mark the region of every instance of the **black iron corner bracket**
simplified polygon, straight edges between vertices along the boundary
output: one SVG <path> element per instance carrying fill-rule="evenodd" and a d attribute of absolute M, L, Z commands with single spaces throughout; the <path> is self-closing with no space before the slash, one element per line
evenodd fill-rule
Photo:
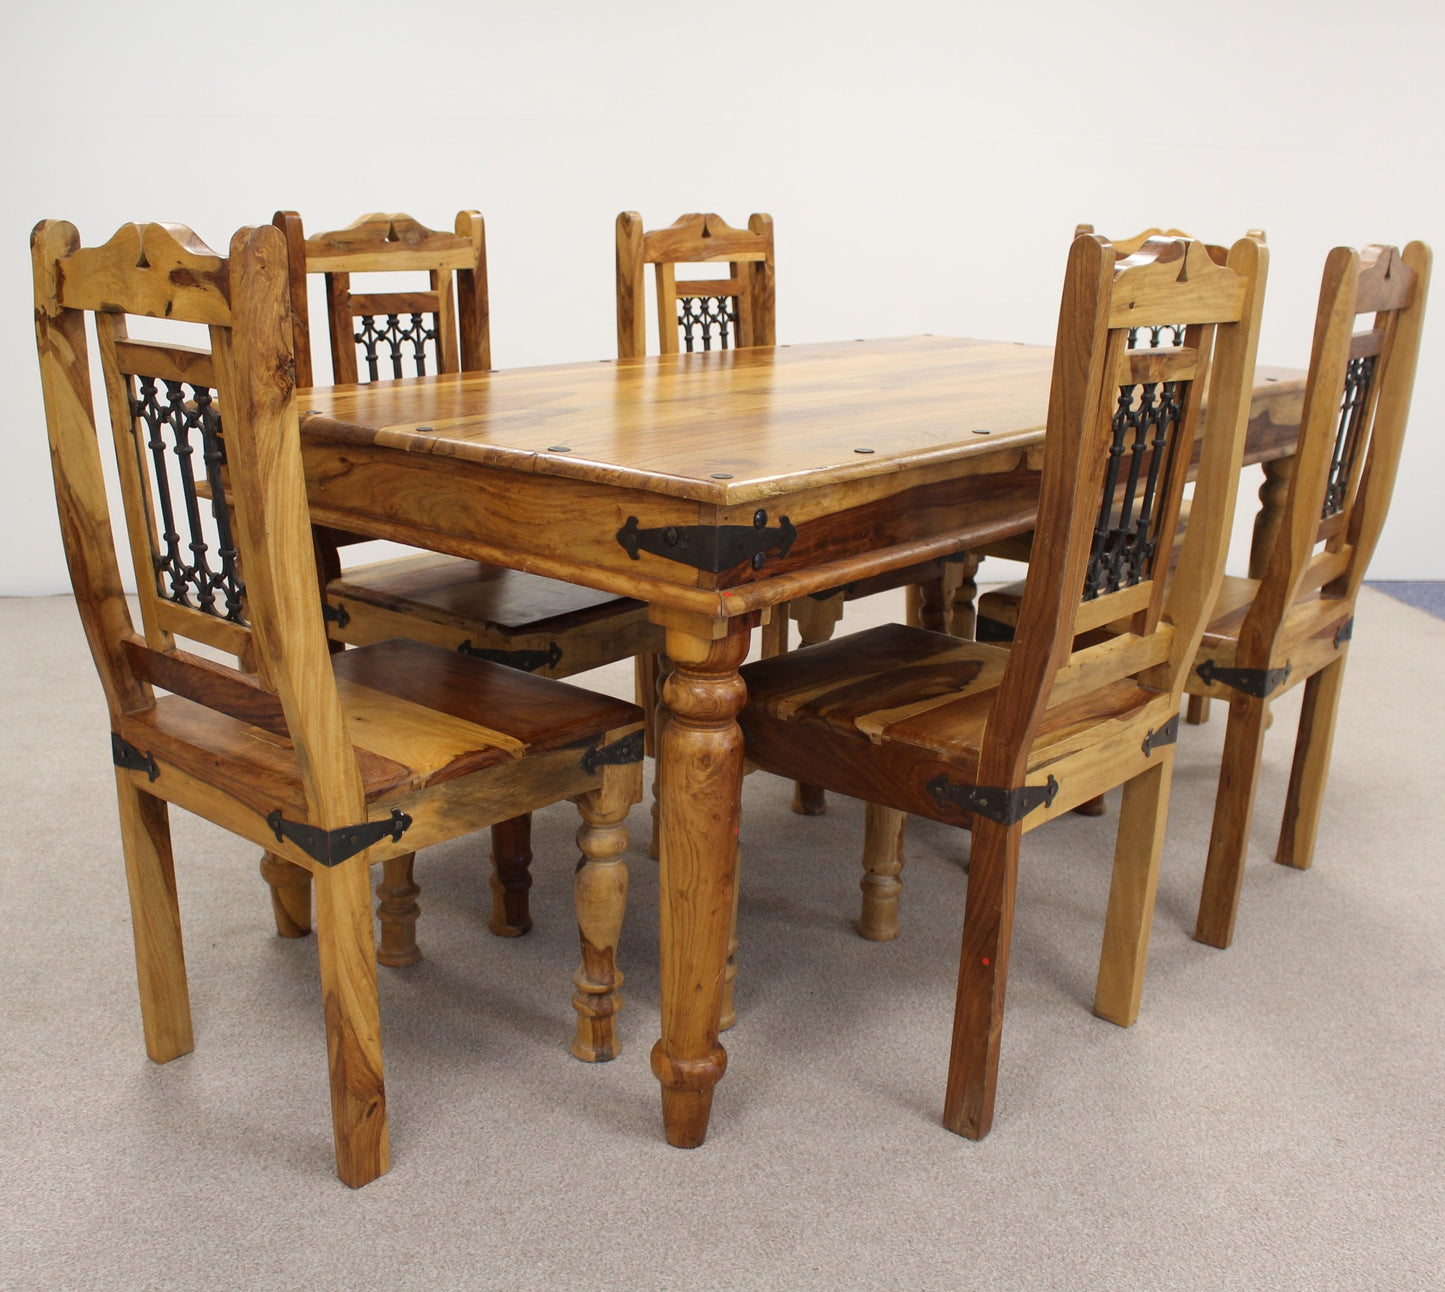
<path fill-rule="evenodd" d="M 127 742 L 113 731 L 111 735 L 112 758 L 115 765 L 123 769 L 146 772 L 150 781 L 154 782 L 160 774 L 159 768 L 151 754 L 142 752 Z"/>
<path fill-rule="evenodd" d="M 563 651 L 555 641 L 551 642 L 546 650 L 506 650 L 477 647 L 468 639 L 456 647 L 459 653 L 530 673 L 545 667 L 555 666 L 562 659 Z"/>
<path fill-rule="evenodd" d="M 328 622 L 334 623 L 340 628 L 344 628 L 350 623 L 351 617 L 344 604 L 333 605 L 327 601 L 323 600 L 322 607 L 323 619 Z"/>
<path fill-rule="evenodd" d="M 1142 751 L 1146 757 L 1150 756 L 1154 750 L 1176 742 L 1178 737 L 1179 721 L 1179 716 L 1177 712 L 1158 729 L 1150 728 L 1142 742 Z"/>
<path fill-rule="evenodd" d="M 1207 660 L 1195 669 L 1200 678 L 1207 684 L 1220 684 L 1256 698 L 1266 698 L 1287 681 L 1292 671 L 1289 661 L 1282 668 L 1267 670 L 1252 668 L 1220 668 L 1215 666 L 1212 660 Z"/>
<path fill-rule="evenodd" d="M 638 730 L 608 745 L 591 747 L 583 755 L 581 765 L 587 773 L 592 774 L 604 765 L 622 765 L 641 762 L 644 752 L 643 731 Z"/>
<path fill-rule="evenodd" d="M 636 516 L 630 516 L 615 536 L 632 560 L 639 560 L 643 551 L 711 573 L 719 573 L 747 561 L 755 569 L 761 569 L 766 562 L 768 552 L 776 550 L 778 556 L 787 556 L 798 533 L 786 515 L 779 517 L 777 528 L 767 529 L 767 510 L 759 509 L 754 516 L 752 525 L 682 526 L 642 529 Z"/>
<path fill-rule="evenodd" d="M 1009 790 L 999 788 L 952 784 L 945 774 L 938 774 L 924 788 L 939 806 L 951 805 L 982 816 L 1006 826 L 1015 824 L 1037 808 L 1053 803 L 1060 785 L 1051 773 L 1045 786 L 1025 786 Z"/>
<path fill-rule="evenodd" d="M 388 836 L 395 842 L 400 839 L 412 823 L 412 818 L 398 809 L 393 809 L 390 819 L 365 822 L 328 831 L 302 823 L 291 822 L 283 818 L 280 809 L 275 809 L 265 819 L 279 841 L 291 841 L 319 863 L 328 867 L 339 864 Z"/>

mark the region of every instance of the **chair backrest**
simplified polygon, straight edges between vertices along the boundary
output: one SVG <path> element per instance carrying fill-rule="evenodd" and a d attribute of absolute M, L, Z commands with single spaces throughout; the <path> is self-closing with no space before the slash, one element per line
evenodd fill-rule
<path fill-rule="evenodd" d="M 1278 536 L 1264 568 L 1259 589 L 1240 630 L 1239 658 L 1251 662 L 1269 656 L 1287 610 L 1297 599 L 1322 589 L 1326 596 L 1354 599 L 1384 524 L 1401 453 L 1412 392 L 1431 267 L 1431 252 L 1425 244 L 1413 241 L 1401 252 L 1393 247 L 1335 248 L 1328 256 L 1322 281 L 1294 471 L 1284 506 Z"/>
<path fill-rule="evenodd" d="M 687 352 L 776 344 L 772 218 L 765 214 L 750 215 L 747 230 L 732 228 L 715 214 L 686 214 L 666 228 L 646 232 L 637 212 L 622 212 L 616 220 L 616 291 L 619 358 L 631 358 L 646 354 L 645 266 L 654 265 L 660 354 L 678 353 L 680 344 Z M 678 280 L 677 266 L 728 263 L 728 276 Z"/>
<path fill-rule="evenodd" d="M 274 744 L 275 765 L 303 785 L 311 824 L 329 829 L 364 818 L 356 753 L 345 731 L 324 630 L 306 498 L 294 390 L 287 256 L 284 237 L 272 226 L 239 230 L 222 259 L 182 225 L 125 225 L 103 246 L 82 248 L 74 225 L 46 220 L 32 234 L 38 346 L 61 528 L 78 605 L 111 709 L 112 722 L 155 708 L 155 686 L 242 723 L 240 740 Z M 136 633 L 125 600 L 113 537 L 90 385 L 86 314 L 94 316 L 144 633 Z M 201 346 L 131 337 L 128 319 L 166 319 L 145 328 L 173 337 L 176 322 L 194 324 Z M 202 643 L 242 661 L 231 667 L 183 650 L 176 638 Z"/>
<path fill-rule="evenodd" d="M 279 211 L 272 221 L 285 234 L 291 262 L 291 294 L 295 324 L 294 345 L 300 386 L 313 386 L 306 274 L 324 274 L 334 384 L 428 374 L 490 369 L 491 362 L 484 220 L 476 210 L 459 212 L 453 233 L 430 230 L 406 214 L 367 214 L 345 229 L 307 236 L 296 211 Z M 414 290 L 351 292 L 352 273 L 396 273 L 426 274 L 428 285 Z M 358 349 L 366 366 L 364 377 L 358 363 Z"/>
<path fill-rule="evenodd" d="M 1014 641 L 982 750 L 984 783 L 1017 785 L 1037 725 L 1049 707 L 1075 705 L 1081 718 L 1092 711 L 1091 701 L 1128 678 L 1177 698 L 1222 577 L 1244 440 L 1268 252 L 1256 241 L 1241 238 L 1218 266 L 1202 242 L 1180 239 L 1150 240 L 1124 259 L 1102 238 L 1084 235 L 1071 246 L 1056 345 L 1035 539 Z M 1199 439 L 1199 464 L 1189 526 L 1175 573 L 1165 581 L 1191 453 Z M 1132 349 L 1131 330 L 1182 326 L 1182 344 Z M 1098 642 L 1088 631 L 1107 625 L 1124 627 Z M 1207 398 L 1210 416 L 1201 436 L 1200 408 Z"/>

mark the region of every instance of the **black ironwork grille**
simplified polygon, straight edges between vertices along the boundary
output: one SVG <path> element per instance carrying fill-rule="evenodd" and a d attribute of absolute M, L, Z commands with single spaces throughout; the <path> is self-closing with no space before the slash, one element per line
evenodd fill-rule
<path fill-rule="evenodd" d="M 1131 350 L 1138 349 L 1159 349 L 1167 336 L 1167 345 L 1178 347 L 1183 345 L 1186 328 L 1184 324 L 1167 324 L 1155 326 L 1143 326 L 1133 327 L 1128 330 L 1126 348 Z"/>
<path fill-rule="evenodd" d="M 728 349 L 736 343 L 737 312 L 736 298 L 729 296 L 692 296 L 678 298 L 678 324 L 681 338 L 687 352 L 693 352 L 698 346 L 705 351 L 713 349 L 715 339 L 717 349 Z"/>
<path fill-rule="evenodd" d="M 400 378 L 408 375 L 427 376 L 428 344 L 438 356 L 437 367 L 439 372 L 439 315 L 411 314 L 361 315 L 355 337 L 366 363 L 369 380 L 374 381 L 380 377 L 380 363 L 383 358 L 390 363 L 393 377 Z M 408 374 L 404 368 L 408 358 L 414 367 L 414 374 Z"/>
<path fill-rule="evenodd" d="M 1377 355 L 1363 355 L 1348 360 L 1344 389 L 1324 504 L 1321 519 L 1327 519 L 1337 515 L 1343 510 L 1349 491 L 1363 435 L 1364 415 L 1368 402 L 1376 365 Z"/>
<path fill-rule="evenodd" d="M 227 501 L 223 468 L 225 457 L 220 421 L 211 388 L 138 375 L 130 407 L 138 429 L 143 428 L 151 460 L 151 501 L 157 512 L 151 518 L 151 545 L 158 592 L 163 599 L 239 624 L 244 624 L 244 588 L 240 578 Z M 203 509 L 197 476 L 203 475 L 210 492 L 209 506 Z M 201 453 L 200 473 L 195 460 L 198 440 Z"/>
<path fill-rule="evenodd" d="M 1159 540 L 1159 510 L 1169 491 L 1179 437 L 1178 432 L 1188 381 L 1163 381 L 1121 386 L 1113 423 L 1100 509 L 1095 528 L 1083 594 L 1085 600 L 1135 585 L 1151 576 Z"/>

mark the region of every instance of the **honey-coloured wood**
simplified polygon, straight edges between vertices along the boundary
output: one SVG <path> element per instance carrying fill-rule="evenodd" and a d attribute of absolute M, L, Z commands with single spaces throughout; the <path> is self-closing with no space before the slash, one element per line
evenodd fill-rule
<path fill-rule="evenodd" d="M 345 229 L 308 235 L 297 212 L 279 211 L 272 221 L 286 236 L 290 261 L 293 338 L 299 386 L 313 387 L 307 275 L 324 275 L 334 385 L 418 374 L 488 373 L 492 364 L 485 225 L 478 211 L 459 211 L 453 232 L 431 230 L 406 214 L 366 214 Z M 560 678 L 659 649 L 663 635 L 649 623 L 643 603 L 486 562 L 428 553 L 344 569 L 338 547 L 348 536 L 326 527 L 317 531 L 318 556 L 328 575 L 325 588 L 330 639 L 340 645 L 363 646 L 400 637 L 479 656 L 529 672 Z M 506 888 L 510 916 L 490 921 L 492 929 L 513 937 L 530 927 L 525 865 L 513 844 L 526 823 L 494 826 L 492 886 Z M 351 274 L 384 274 L 405 284 L 401 290 L 352 292 Z M 386 362 L 377 335 L 389 332 L 410 337 Z M 398 941 L 387 955 L 405 964 L 421 952 Z M 358 345 L 377 351 L 365 372 L 358 366 Z M 393 939 L 403 938 L 398 924 L 383 923 Z M 499 863 L 510 868 L 505 880 L 495 868 Z"/>
<path fill-rule="evenodd" d="M 263 870 L 278 895 L 277 922 L 296 935 L 312 924 L 305 874 L 314 893 L 338 1177 L 357 1188 L 388 1169 L 389 1151 L 369 884 L 370 862 L 383 862 L 383 957 L 406 958 L 415 914 L 411 861 L 414 850 L 566 798 L 607 795 L 608 843 L 588 846 L 593 857 L 625 847 L 620 818 L 641 793 L 638 760 L 626 754 L 640 741 L 643 715 L 635 706 L 419 643 L 394 640 L 334 655 L 328 648 L 308 510 L 293 377 L 289 271 L 283 235 L 273 227 L 240 230 L 223 258 L 179 226 L 126 226 L 106 245 L 86 249 L 72 225 L 44 221 L 32 235 L 38 347 L 61 525 L 80 612 L 106 693 L 117 764 L 118 799 L 147 1051 L 161 1063 L 191 1049 L 192 1036 L 166 805 L 174 803 L 266 848 Z M 115 443 L 144 632 L 135 631 L 121 587 L 88 375 L 87 313 L 93 316 Z M 195 327 L 209 354 L 139 341 L 125 330 L 155 317 Z M 219 664 L 182 647 L 183 638 L 228 646 L 236 664 Z M 234 571 L 245 571 L 244 595 L 237 598 Z"/>
<path fill-rule="evenodd" d="M 1100 970 L 1097 1012 L 1123 1025 L 1133 1021 L 1140 998 L 1167 803 L 1174 728 L 1186 673 L 1220 579 L 1247 424 L 1267 253 L 1251 239 L 1239 240 L 1221 265 L 1189 239 L 1155 240 L 1121 261 L 1106 241 L 1082 234 L 1071 247 L 1055 349 L 1031 572 L 1010 647 L 965 641 L 920 628 L 886 626 L 747 665 L 741 672 L 749 697 L 742 715 L 750 760 L 762 768 L 870 801 L 868 851 L 875 935 L 895 930 L 897 813 L 910 812 L 971 829 L 971 848 L 944 1123 L 959 1134 L 980 1138 L 992 1127 L 1021 839 L 1026 831 L 1118 784 L 1126 786 Z M 1118 456 L 1122 407 L 1142 407 L 1160 365 L 1130 355 L 1128 328 L 1164 317 L 1183 325 L 1191 355 L 1185 368 L 1171 360 L 1179 402 L 1154 433 L 1159 489 L 1152 503 L 1167 535 L 1178 512 L 1191 445 L 1202 439 L 1191 518 L 1174 578 L 1166 584 L 1167 544 L 1122 588 L 1097 588 L 1095 521 L 1120 484 L 1107 464 Z M 1129 630 L 1114 637 L 1089 631 L 1122 618 Z M 1210 417 L 1201 429 L 1200 409 L 1207 397 Z"/>
<path fill-rule="evenodd" d="M 1035 524 L 1052 352 L 1050 348 L 933 337 L 762 348 L 435 378 L 308 393 L 303 435 L 312 515 L 347 530 L 440 548 L 644 600 L 652 620 L 701 643 L 720 641 L 774 607 L 925 561 L 937 562 Z M 632 560 L 616 538 L 630 514 L 651 526 L 697 526 L 706 534 L 760 508 L 796 519 L 799 535 L 786 559 L 768 552 L 761 567 L 712 575 L 647 552 Z M 728 936 L 692 940 L 692 913 L 684 905 L 661 918 L 678 970 L 662 982 L 665 1026 L 661 1053 L 700 1058 L 706 1085 L 714 1085 L 724 1057 L 713 1055 L 689 1000 L 695 983 L 726 982 Z M 1291 453 L 1304 374 L 1262 367 L 1252 396 L 1247 453 L 1254 462 Z M 1127 776 L 1132 753 L 1123 745 L 1070 778 L 1095 794 Z M 696 1099 L 669 1099 L 668 1134 L 686 1143 L 707 1130 Z M 683 885 L 693 868 L 737 864 L 709 849 L 684 854 Z M 718 797 L 738 802 L 741 777 L 716 767 Z M 657 761 L 662 801 L 670 799 L 667 751 Z M 670 1080 L 690 1081 L 696 1069 L 662 1065 Z M 683 742 L 672 755 L 689 759 L 696 747 Z M 661 874 L 673 869 L 662 847 Z"/>
<path fill-rule="evenodd" d="M 1387 513 L 1408 417 L 1431 267 L 1430 248 L 1416 241 L 1401 251 L 1393 247 L 1336 248 L 1326 258 L 1295 456 L 1267 470 L 1247 579 L 1226 579 L 1186 680 L 1191 697 L 1227 699 L 1229 716 L 1195 935 L 1209 946 L 1228 947 L 1234 936 L 1256 790 L 1273 701 L 1289 687 L 1306 684 L 1276 860 L 1303 870 L 1312 861 L 1358 592 Z"/>

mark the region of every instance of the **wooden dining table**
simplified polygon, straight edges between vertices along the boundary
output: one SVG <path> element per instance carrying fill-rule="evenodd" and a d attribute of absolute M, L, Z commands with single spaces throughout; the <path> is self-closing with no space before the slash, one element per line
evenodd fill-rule
<path fill-rule="evenodd" d="M 554 577 L 643 600 L 664 632 L 673 668 L 664 695 L 669 715 L 658 749 L 661 1038 L 652 1051 L 668 1143 L 687 1148 L 702 1143 L 727 1055 L 717 1039 L 732 920 L 745 741 L 736 720 L 746 695 L 738 672 L 754 629 L 791 600 L 955 554 L 1029 529 L 1036 509 L 1052 357 L 1048 346 L 925 336 L 710 352 L 422 378 L 300 391 L 308 496 L 315 523 Z M 1299 421 L 1304 373 L 1263 367 L 1257 371 L 1246 460 L 1271 464 L 1261 526 L 1273 524 Z"/>

